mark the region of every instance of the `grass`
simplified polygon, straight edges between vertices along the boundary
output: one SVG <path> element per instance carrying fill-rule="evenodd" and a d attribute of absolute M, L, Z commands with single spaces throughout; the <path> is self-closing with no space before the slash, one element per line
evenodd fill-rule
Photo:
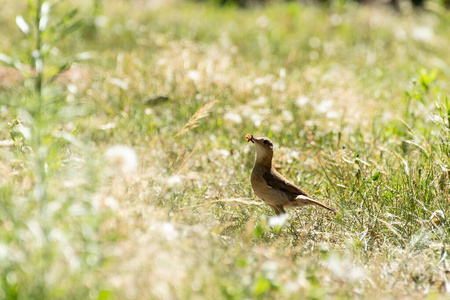
<path fill-rule="evenodd" d="M 62 17 L 74 6 L 61 1 L 51 6 L 50 25 L 66 20 L 59 31 L 47 32 L 41 38 L 55 41 L 51 52 L 46 53 L 42 92 L 34 88 L 38 75 L 30 68 L 21 73 L 4 65 L 0 70 L 1 137 L 0 159 L 0 299 L 124 299 L 259 298 L 264 299 L 381 298 L 436 299 L 449 297 L 448 257 L 449 229 L 449 90 L 450 32 L 448 12 L 431 7 L 425 11 L 397 14 L 379 7 L 336 5 L 326 8 L 289 3 L 245 10 L 188 3 L 167 4 L 156 8 L 139 2 L 115 1 L 103 7 L 89 1 L 78 3 L 79 13 L 69 20 Z M 290 211 L 283 226 L 274 225 L 273 212 L 254 197 L 249 181 L 255 149 L 243 139 L 246 133 L 270 137 L 275 143 L 275 164 L 278 170 L 323 202 L 340 209 L 336 215 L 313 207 Z M 2 52 L 29 65 L 35 36 L 24 36 L 15 24 L 15 16 L 21 14 L 32 27 L 25 3 L 16 3 L 0 10 Z M 86 51 L 92 59 L 73 62 L 68 71 L 61 67 Z M 64 37 L 64 29 L 75 23 L 79 26 Z M 41 110 L 35 111 L 40 96 L 44 104 Z"/>

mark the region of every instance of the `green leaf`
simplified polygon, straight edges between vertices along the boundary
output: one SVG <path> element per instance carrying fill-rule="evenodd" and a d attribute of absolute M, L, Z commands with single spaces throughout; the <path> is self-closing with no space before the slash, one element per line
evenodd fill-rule
<path fill-rule="evenodd" d="M 262 237 L 264 233 L 264 229 L 262 225 L 261 224 L 257 224 L 257 225 L 254 230 L 254 234 L 257 238 L 261 238 Z"/>
<path fill-rule="evenodd" d="M 60 37 L 58 38 L 62 39 L 65 38 L 65 37 L 78 29 L 81 25 L 81 20 L 78 20 L 76 21 L 67 27 L 63 29 L 64 30 L 60 33 Z"/>
<path fill-rule="evenodd" d="M 71 67 L 72 63 L 72 61 L 71 61 L 63 63 L 59 66 L 56 72 L 48 81 L 46 84 L 49 84 L 55 81 L 59 75 L 67 70 Z"/>
<path fill-rule="evenodd" d="M 58 67 L 58 71 L 57 74 L 63 73 L 64 72 L 71 67 L 72 63 L 71 62 L 67 62 L 63 64 Z"/>
<path fill-rule="evenodd" d="M 99 295 L 98 300 L 107 300 L 112 298 L 112 293 L 111 291 L 103 290 L 99 293 Z"/>
<path fill-rule="evenodd" d="M 380 171 L 376 172 L 372 177 L 371 180 L 374 181 L 378 180 L 380 178 L 381 174 L 381 172 Z"/>
<path fill-rule="evenodd" d="M 254 294 L 257 296 L 261 295 L 269 290 L 270 290 L 271 284 L 269 280 L 266 277 L 260 276 L 256 281 L 254 288 Z"/>

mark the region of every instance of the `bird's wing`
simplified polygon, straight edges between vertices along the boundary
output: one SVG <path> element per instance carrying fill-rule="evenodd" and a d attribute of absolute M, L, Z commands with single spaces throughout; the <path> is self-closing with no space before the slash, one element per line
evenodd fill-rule
<path fill-rule="evenodd" d="M 289 181 L 273 168 L 272 169 L 272 170 L 263 174 L 263 177 L 267 184 L 273 188 L 282 190 L 286 192 L 287 193 L 292 194 L 294 198 L 298 195 L 302 195 L 311 198 L 311 196 L 307 194 L 307 193 L 297 186 Z"/>

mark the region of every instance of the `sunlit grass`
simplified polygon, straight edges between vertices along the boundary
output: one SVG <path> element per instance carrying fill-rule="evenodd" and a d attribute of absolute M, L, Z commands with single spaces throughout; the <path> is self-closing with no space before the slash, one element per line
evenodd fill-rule
<path fill-rule="evenodd" d="M 450 55 L 449 14 L 443 11 L 397 14 L 379 7 L 335 6 L 328 8 L 303 6 L 292 3 L 245 10 L 184 3 L 155 8 L 139 2 L 115 1 L 94 12 L 90 0 L 79 4 L 82 21 L 79 28 L 57 44 L 46 62 L 57 71 L 61 63 L 83 51 L 90 53 L 91 60 L 75 63 L 51 83 L 45 96 L 50 105 L 42 111 L 48 122 L 40 125 L 48 133 L 45 183 L 48 188 L 48 219 L 39 214 L 39 201 L 33 200 L 37 173 L 33 166 L 37 147 L 29 144 L 22 128 L 37 126 L 26 118 L 34 94 L 29 78 L 2 65 L 0 70 L 1 132 L 0 223 L 0 298 L 82 298 L 105 299 L 179 298 L 230 299 L 257 298 L 277 299 L 356 298 L 444 298 L 450 291 L 448 279 L 449 147 L 449 104 L 447 99 Z M 270 137 L 275 143 L 275 165 L 279 171 L 322 201 L 340 209 L 336 215 L 314 208 L 290 211 L 284 226 L 275 226 L 271 210 L 254 198 L 249 181 L 255 150 L 243 139 L 246 133 Z M 15 15 L 25 14 L 26 6 L 17 3 L 0 12 L 2 53 L 26 61 L 33 46 L 15 25 Z M 54 10 L 55 18 L 70 9 L 64 2 Z M 36 229 L 45 224 L 49 229 L 43 233 Z"/>

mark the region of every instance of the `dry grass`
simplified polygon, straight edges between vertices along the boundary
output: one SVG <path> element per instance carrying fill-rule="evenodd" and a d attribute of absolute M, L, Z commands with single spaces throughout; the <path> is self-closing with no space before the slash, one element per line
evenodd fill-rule
<path fill-rule="evenodd" d="M 204 106 L 200 108 L 178 132 L 175 136 L 176 137 L 180 136 L 197 127 L 200 120 L 208 116 L 209 112 L 212 108 L 212 107 L 219 101 L 215 100 L 208 103 Z"/>

